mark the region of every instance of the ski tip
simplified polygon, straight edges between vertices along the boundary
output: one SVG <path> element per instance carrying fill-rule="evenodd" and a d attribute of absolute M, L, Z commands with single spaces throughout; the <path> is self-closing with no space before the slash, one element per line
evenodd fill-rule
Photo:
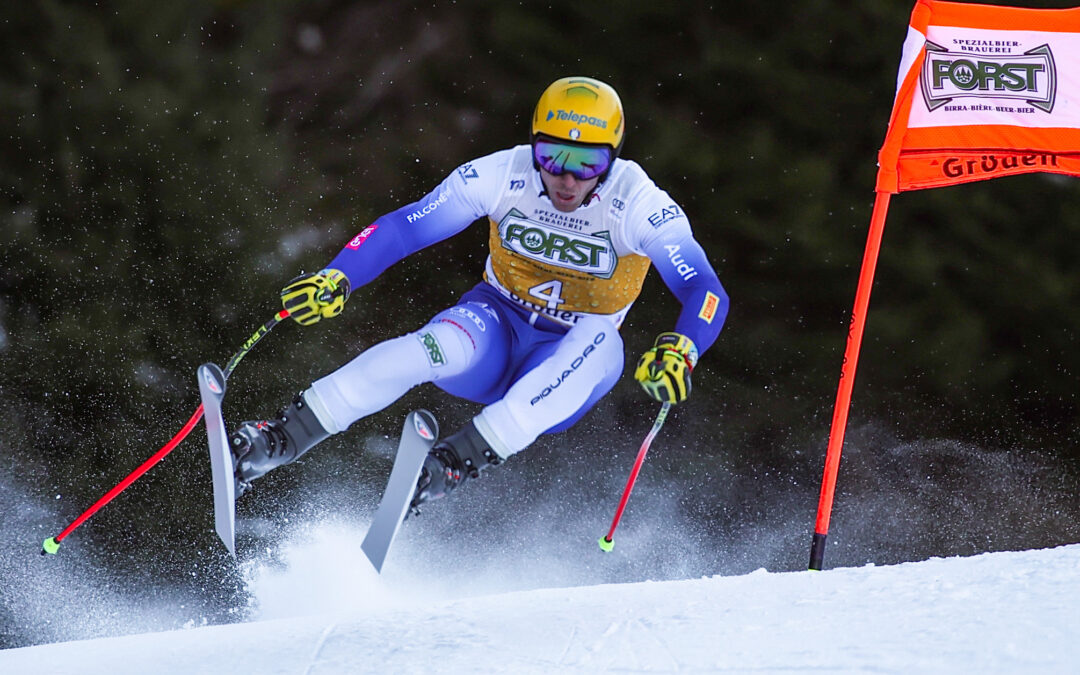
<path fill-rule="evenodd" d="M 59 544 L 53 537 L 51 537 L 44 540 L 42 547 L 41 555 L 51 554 L 54 555 L 58 552 Z"/>
<path fill-rule="evenodd" d="M 606 536 L 602 536 L 598 541 L 599 546 L 602 551 L 607 552 L 611 552 L 614 547 L 614 542 Z"/>
<path fill-rule="evenodd" d="M 208 362 L 201 365 L 198 370 L 199 376 L 205 383 L 210 391 L 215 394 L 224 394 L 225 390 L 226 380 L 225 376 L 221 368 L 212 362 Z"/>
<path fill-rule="evenodd" d="M 412 427 L 420 437 L 433 442 L 439 437 L 439 426 L 433 414 L 429 411 L 425 409 L 419 409 L 412 412 L 406 422 L 406 427 L 410 426 L 410 418 Z"/>

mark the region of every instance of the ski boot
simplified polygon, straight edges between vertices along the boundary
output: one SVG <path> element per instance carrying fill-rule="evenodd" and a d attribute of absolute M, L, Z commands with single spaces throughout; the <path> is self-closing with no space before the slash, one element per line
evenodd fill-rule
<path fill-rule="evenodd" d="M 410 506 L 414 515 L 419 513 L 418 506 L 430 500 L 439 499 L 451 492 L 467 477 L 477 479 L 481 471 L 491 466 L 498 465 L 502 460 L 496 452 L 492 450 L 471 421 L 459 431 L 436 443 L 429 452 L 424 462 L 413 499 Z"/>
<path fill-rule="evenodd" d="M 328 437 L 330 433 L 326 431 L 300 394 L 286 409 L 270 420 L 244 422 L 228 437 L 234 462 L 237 498 L 249 490 L 251 481 L 277 467 L 294 461 L 315 445 Z"/>

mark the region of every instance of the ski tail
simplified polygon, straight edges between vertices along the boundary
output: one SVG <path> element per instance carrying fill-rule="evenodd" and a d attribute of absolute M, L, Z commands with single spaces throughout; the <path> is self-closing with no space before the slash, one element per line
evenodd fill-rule
<path fill-rule="evenodd" d="M 373 521 L 362 543 L 362 549 L 376 570 L 380 573 L 390 548 L 408 511 L 427 454 L 438 438 L 438 424 L 430 411 L 421 409 L 411 412 L 406 418 L 394 463 L 387 485 Z"/>
<path fill-rule="evenodd" d="M 232 557 L 236 558 L 235 541 L 235 483 L 233 462 L 228 442 L 222 411 L 222 402 L 225 394 L 226 378 L 221 369 L 215 363 L 206 363 L 198 368 L 198 383 L 203 406 L 207 432 L 212 474 L 216 531 Z"/>

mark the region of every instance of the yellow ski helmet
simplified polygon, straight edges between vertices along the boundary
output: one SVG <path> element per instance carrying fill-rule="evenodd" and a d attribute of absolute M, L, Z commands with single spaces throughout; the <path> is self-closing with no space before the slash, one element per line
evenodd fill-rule
<path fill-rule="evenodd" d="M 531 127 L 531 139 L 534 143 L 538 135 L 577 143 L 604 144 L 612 149 L 612 162 L 618 156 L 623 143 L 625 127 L 623 108 L 619 96 L 611 86 L 596 79 L 585 77 L 567 77 L 558 80 L 548 86 L 541 96 L 535 109 Z"/>

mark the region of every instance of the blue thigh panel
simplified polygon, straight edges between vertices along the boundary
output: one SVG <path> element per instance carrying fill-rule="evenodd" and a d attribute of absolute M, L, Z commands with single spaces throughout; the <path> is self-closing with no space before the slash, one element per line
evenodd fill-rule
<path fill-rule="evenodd" d="M 462 328 L 473 340 L 477 349 L 473 365 L 463 374 L 434 382 L 436 386 L 455 396 L 486 405 L 501 399 L 512 384 L 551 355 L 568 329 L 540 316 L 530 325 L 531 313 L 511 303 L 486 283 L 481 283 L 462 296 L 457 305 L 442 312 L 432 319 L 431 323 L 448 321 Z M 598 383 L 586 403 L 567 419 L 543 433 L 561 432 L 576 423 L 595 403 L 612 389 L 621 375 L 621 368 Z"/>
<path fill-rule="evenodd" d="M 462 374 L 433 382 L 436 386 L 453 395 L 482 404 L 489 404 L 500 399 L 516 378 L 517 366 L 536 346 L 546 342 L 557 343 L 567 329 L 545 320 L 541 330 L 528 325 L 528 313 L 507 301 L 486 283 L 480 283 L 462 296 L 456 305 L 436 315 L 429 323 L 448 322 L 462 329 L 472 341 L 476 349 L 471 366 Z"/>

